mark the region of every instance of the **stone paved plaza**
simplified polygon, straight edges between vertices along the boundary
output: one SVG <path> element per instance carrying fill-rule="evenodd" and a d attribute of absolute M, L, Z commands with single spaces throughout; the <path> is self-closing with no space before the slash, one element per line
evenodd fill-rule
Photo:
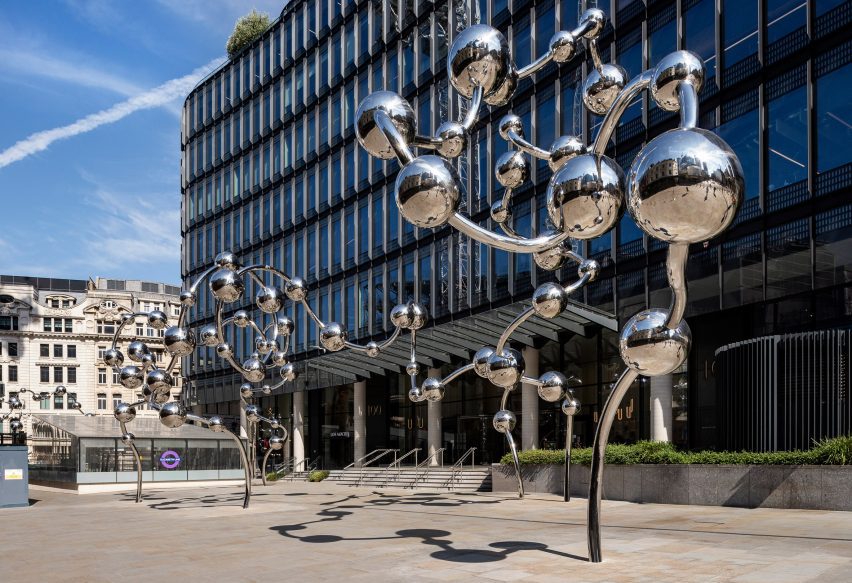
<path fill-rule="evenodd" d="M 852 514 L 839 512 L 675 506 L 604 502 L 603 564 L 588 564 L 585 537 L 585 500 L 576 499 L 566 505 L 556 497 L 537 495 L 521 501 L 502 494 L 456 494 L 350 488 L 331 484 L 279 483 L 266 487 L 256 486 L 250 509 L 242 510 L 240 487 L 147 491 L 144 504 L 134 504 L 129 493 L 82 495 L 32 488 L 30 508 L 0 510 L 5 535 L 2 552 L 3 580 L 16 582 L 85 581 L 452 581 L 734 581 L 749 582 L 852 581 Z"/>

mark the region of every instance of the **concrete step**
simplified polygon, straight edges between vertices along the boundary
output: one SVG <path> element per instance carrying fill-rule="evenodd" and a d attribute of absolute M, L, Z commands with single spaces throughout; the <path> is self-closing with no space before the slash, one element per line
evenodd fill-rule
<path fill-rule="evenodd" d="M 401 468 L 398 473 L 394 470 L 388 471 L 382 468 L 376 469 L 364 469 L 332 470 L 328 480 L 343 485 L 355 486 L 403 488 L 414 487 L 415 483 L 417 488 L 438 489 L 461 491 L 490 491 L 491 485 L 491 468 L 467 468 L 453 475 L 451 468 L 432 468 L 427 473 L 410 468 Z"/>

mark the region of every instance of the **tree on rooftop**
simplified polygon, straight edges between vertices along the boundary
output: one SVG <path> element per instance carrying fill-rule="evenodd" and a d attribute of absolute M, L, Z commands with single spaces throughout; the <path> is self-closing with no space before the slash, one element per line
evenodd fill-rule
<path fill-rule="evenodd" d="M 269 15 L 252 10 L 250 13 L 238 19 L 234 29 L 226 44 L 226 49 L 230 58 L 232 58 L 247 46 L 262 35 L 270 26 Z"/>

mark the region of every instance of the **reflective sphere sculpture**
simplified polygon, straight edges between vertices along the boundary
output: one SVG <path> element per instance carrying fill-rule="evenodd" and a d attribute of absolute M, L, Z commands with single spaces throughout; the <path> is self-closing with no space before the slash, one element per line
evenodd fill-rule
<path fill-rule="evenodd" d="M 459 156 L 464 153 L 467 145 L 467 133 L 463 126 L 456 122 L 448 121 L 443 123 L 437 128 L 436 135 L 441 142 L 436 150 L 438 154 L 446 158 L 454 158 Z"/>
<path fill-rule="evenodd" d="M 242 365 L 243 369 L 242 374 L 245 379 L 250 382 L 259 382 L 264 379 L 266 372 L 265 366 L 256 355 L 253 355 L 245 360 Z"/>
<path fill-rule="evenodd" d="M 293 321 L 289 318 L 285 316 L 279 316 L 276 321 L 276 328 L 278 334 L 284 336 L 288 336 L 292 333 L 294 329 L 294 325 Z"/>
<path fill-rule="evenodd" d="M 320 344 L 329 351 L 334 352 L 341 350 L 346 347 L 346 343 L 348 340 L 348 333 L 339 323 L 331 322 L 321 329 L 319 336 Z"/>
<path fill-rule="evenodd" d="M 600 71 L 593 68 L 587 77 L 583 87 L 583 102 L 587 109 L 593 113 L 602 116 L 608 112 L 620 92 L 628 82 L 628 75 L 623 67 L 613 64 L 603 64 Z"/>
<path fill-rule="evenodd" d="M 263 395 L 267 396 L 271 395 L 272 391 L 271 387 L 268 385 L 263 385 L 262 389 L 261 387 L 261 393 L 262 391 Z"/>
<path fill-rule="evenodd" d="M 253 388 L 251 384 L 247 383 L 243 383 L 240 387 L 240 393 L 243 398 L 247 399 L 252 397 L 253 393 Z"/>
<path fill-rule="evenodd" d="M 520 352 L 514 349 L 504 347 L 502 355 L 492 354 L 487 361 L 487 377 L 494 385 L 505 388 L 512 387 L 519 382 L 525 369 L 525 362 Z"/>
<path fill-rule="evenodd" d="M 297 301 L 301 301 L 305 299 L 307 295 L 307 286 L 304 280 L 299 277 L 292 277 L 285 285 L 285 293 L 290 300 Z"/>
<path fill-rule="evenodd" d="M 713 133 L 700 128 L 671 130 L 656 137 L 640 151 L 629 170 L 627 182 L 628 204 L 629 211 L 639 227 L 649 235 L 664 241 L 679 243 L 695 243 L 710 239 L 721 233 L 732 223 L 744 195 L 744 173 L 737 156 L 725 142 Z"/>
<path fill-rule="evenodd" d="M 458 174 L 453 166 L 445 159 L 435 155 L 427 155 L 416 158 L 407 164 L 398 172 L 395 185 L 396 201 L 401 213 L 406 220 L 418 227 L 435 228 L 445 224 L 457 209 L 460 198 Z"/>
<path fill-rule="evenodd" d="M 268 440 L 269 448 L 275 451 L 279 451 L 283 449 L 285 443 L 285 439 L 277 435 L 271 435 Z"/>
<path fill-rule="evenodd" d="M 103 360 L 106 365 L 113 367 L 119 367 L 123 364 L 124 360 L 124 356 L 120 351 L 116 349 L 110 348 L 105 351 Z"/>
<path fill-rule="evenodd" d="M 14 396 L 10 396 L 8 399 L 8 404 L 10 409 L 15 410 L 23 408 L 23 403 L 18 397 Z"/>
<path fill-rule="evenodd" d="M 123 434 L 121 438 L 123 444 L 129 446 L 133 444 L 135 440 L 135 436 L 132 432 L 128 432 Z"/>
<path fill-rule="evenodd" d="M 406 366 L 406 374 L 410 376 L 417 376 L 420 372 L 420 365 L 416 362 L 409 362 Z"/>
<path fill-rule="evenodd" d="M 583 36 L 588 39 L 594 39 L 599 36 L 606 24 L 606 16 L 604 12 L 597 8 L 591 8 L 584 11 L 579 20 L 579 24 L 582 25 L 588 22 L 592 25 Z"/>
<path fill-rule="evenodd" d="M 153 369 L 147 373 L 145 382 L 151 390 L 153 394 L 157 394 L 170 393 L 172 384 L 170 375 L 162 369 Z"/>
<path fill-rule="evenodd" d="M 630 319 L 624 326 L 620 334 L 619 349 L 621 357 L 627 366 L 646 376 L 656 376 L 670 373 L 677 369 L 686 359 L 691 342 L 691 331 L 684 320 L 673 330 L 665 326 L 668 316 L 668 309 L 651 309 L 641 311 Z"/>
<path fill-rule="evenodd" d="M 211 416 L 208 420 L 208 427 L 211 431 L 219 433 L 224 432 L 225 428 L 224 423 L 221 417 L 217 416 Z"/>
<path fill-rule="evenodd" d="M 536 313 L 541 316 L 548 319 L 556 317 L 564 311 L 568 302 L 567 295 L 563 287 L 553 282 L 549 282 L 541 285 L 534 291 L 532 301 L 532 306 Z"/>
<path fill-rule="evenodd" d="M 233 357 L 233 348 L 231 344 L 223 342 L 216 345 L 216 352 L 217 356 L 221 358 L 228 359 Z"/>
<path fill-rule="evenodd" d="M 284 352 L 279 350 L 274 350 L 269 358 L 274 366 L 282 366 L 288 362 L 286 356 Z"/>
<path fill-rule="evenodd" d="M 256 305 L 265 313 L 273 314 L 277 312 L 282 308 L 284 300 L 284 295 L 278 288 L 272 287 L 264 287 L 257 291 L 255 299 Z"/>
<path fill-rule="evenodd" d="M 133 421 L 136 415 L 136 409 L 127 403 L 121 402 L 114 407 L 114 416 L 117 421 L 127 423 Z"/>
<path fill-rule="evenodd" d="M 464 97 L 471 98 L 476 87 L 481 87 L 486 98 L 503 84 L 512 67 L 509 45 L 503 34 L 497 29 L 485 24 L 474 24 L 457 34 L 448 52 L 448 68 L 451 85 Z"/>
<path fill-rule="evenodd" d="M 410 104 L 396 93 L 389 91 L 378 91 L 369 95 L 360 103 L 355 115 L 355 130 L 358 141 L 369 154 L 380 159 L 391 159 L 395 157 L 395 152 L 379 126 L 376 119 L 377 115 L 386 115 L 397 130 L 405 143 L 409 144 L 413 141 L 417 131 L 417 125 L 415 113 Z"/>
<path fill-rule="evenodd" d="M 424 397 L 428 402 L 437 402 L 443 399 L 445 391 L 445 388 L 440 379 L 433 377 L 429 377 L 424 382 L 422 386 Z"/>
<path fill-rule="evenodd" d="M 519 80 L 519 76 L 514 65 L 512 65 L 507 73 L 506 77 L 496 90 L 485 96 L 484 100 L 488 104 L 497 107 L 505 105 L 510 101 L 517 87 Z"/>
<path fill-rule="evenodd" d="M 143 355 L 150 354 L 150 350 L 148 346 L 144 342 L 136 340 L 137 341 L 133 341 L 129 344 L 127 349 L 129 358 L 133 361 L 140 362 Z"/>
<path fill-rule="evenodd" d="M 548 371 L 541 375 L 539 379 L 541 383 L 537 388 L 538 395 L 544 400 L 548 402 L 555 402 L 562 398 L 565 393 L 568 381 L 564 375 L 555 371 Z"/>
<path fill-rule="evenodd" d="M 378 344 L 373 341 L 369 341 L 365 347 L 365 351 L 367 355 L 373 358 L 377 357 L 380 353 L 380 348 Z"/>
<path fill-rule="evenodd" d="M 533 253 L 533 259 L 537 266 L 548 271 L 553 271 L 560 268 L 565 262 L 567 258 L 565 250 L 564 244 L 559 244 L 543 251 Z M 541 237 L 551 237 L 556 235 L 555 231 L 547 230 L 540 234 Z"/>
<path fill-rule="evenodd" d="M 500 120 L 499 127 L 499 135 L 505 140 L 510 141 L 510 133 L 514 133 L 521 137 L 524 137 L 524 127 L 521 118 L 515 114 L 509 113 Z"/>
<path fill-rule="evenodd" d="M 553 172 L 557 171 L 569 160 L 575 157 L 586 153 L 587 149 L 581 140 L 574 136 L 561 136 L 555 140 L 550 149 L 550 157 L 548 164 Z"/>
<path fill-rule="evenodd" d="M 206 324 L 199 329 L 199 340 L 202 345 L 209 347 L 216 346 L 219 342 L 216 326 L 213 324 Z"/>
<path fill-rule="evenodd" d="M 162 405 L 159 412 L 160 421 L 165 426 L 171 428 L 176 428 L 180 427 L 186 422 L 187 412 L 183 404 L 175 401 L 171 401 Z"/>
<path fill-rule="evenodd" d="M 582 277 L 589 273 L 589 280 L 593 282 L 596 278 L 600 270 L 600 265 L 598 261 L 593 259 L 587 259 L 582 262 L 578 268 L 578 275 Z"/>
<path fill-rule="evenodd" d="M 408 327 L 411 330 L 419 330 L 428 322 L 428 314 L 426 308 L 421 304 L 412 302 L 408 304 L 408 308 L 410 316 L 410 323 Z"/>
<path fill-rule="evenodd" d="M 187 356 L 192 353 L 195 348 L 195 338 L 191 331 L 187 328 L 179 326 L 172 326 L 167 329 L 164 334 L 164 348 L 172 355 L 180 357 Z"/>
<path fill-rule="evenodd" d="M 568 416 L 573 416 L 577 414 L 581 409 L 581 405 L 579 401 L 570 394 L 566 399 L 562 400 L 561 409 L 564 414 Z"/>
<path fill-rule="evenodd" d="M 499 157 L 495 166 L 495 176 L 498 182 L 503 186 L 507 188 L 515 188 L 526 182 L 529 176 L 529 165 L 525 156 L 522 151 L 516 150 L 506 152 Z"/>
<path fill-rule="evenodd" d="M 292 363 L 288 363 L 281 367 L 279 373 L 281 378 L 285 381 L 290 382 L 296 379 L 297 373 L 295 367 Z"/>
<path fill-rule="evenodd" d="M 215 264 L 221 268 L 234 271 L 239 269 L 240 265 L 234 253 L 228 251 L 224 251 L 217 254 L 214 260 Z"/>
<path fill-rule="evenodd" d="M 683 50 L 668 54 L 656 65 L 649 88 L 651 95 L 659 107 L 667 111 L 678 111 L 680 107 L 680 101 L 678 93 L 678 85 L 682 82 L 690 82 L 695 88 L 696 93 L 700 90 L 704 82 L 705 72 L 703 60 L 693 52 Z"/>
<path fill-rule="evenodd" d="M 15 418 L 10 421 L 10 429 L 12 433 L 17 433 L 22 431 L 24 426 L 20 419 Z"/>
<path fill-rule="evenodd" d="M 577 239 L 590 239 L 598 237 L 609 231 L 617 222 L 623 213 L 624 187 L 624 177 L 621 169 L 616 162 L 605 156 L 598 157 L 591 154 L 584 154 L 570 159 L 552 176 L 547 188 L 547 197 L 546 202 L 549 216 L 557 228 Z"/>
<path fill-rule="evenodd" d="M 68 394 L 67 393 L 67 389 L 65 386 L 59 385 L 61 386 L 57 386 L 54 390 L 54 395 L 60 396 Z"/>
<path fill-rule="evenodd" d="M 247 420 L 251 422 L 256 423 L 260 421 L 260 412 L 258 406 L 251 404 L 245 406 L 245 415 Z"/>
<path fill-rule="evenodd" d="M 495 349 L 492 347 L 483 347 L 476 352 L 473 358 L 474 371 L 479 376 L 483 378 L 487 378 L 488 374 L 487 362 L 494 355 Z"/>
<path fill-rule="evenodd" d="M 512 432 L 516 425 L 516 417 L 511 411 L 503 409 L 498 411 L 494 416 L 492 422 L 494 429 L 501 433 Z"/>
<path fill-rule="evenodd" d="M 420 386 L 415 386 L 410 389 L 408 393 L 408 397 L 410 401 L 415 403 L 422 402 L 425 398 L 425 394 L 423 388 Z"/>
<path fill-rule="evenodd" d="M 407 329 L 412 325 L 412 314 L 409 308 L 409 304 L 398 304 L 391 309 L 390 320 L 395 327 Z"/>
<path fill-rule="evenodd" d="M 212 274 L 209 279 L 209 285 L 211 292 L 215 298 L 225 303 L 231 303 L 239 300 L 242 296 L 245 290 L 245 284 L 236 272 L 229 269 L 220 269 Z"/>
<path fill-rule="evenodd" d="M 554 61 L 558 63 L 564 63 L 572 59 L 576 53 L 576 40 L 570 32 L 566 31 L 557 31 L 551 38 L 549 42 L 549 47 Z"/>
<path fill-rule="evenodd" d="M 164 329 L 168 326 L 168 316 L 163 312 L 159 310 L 155 310 L 148 313 L 147 319 L 148 325 L 152 328 L 157 330 Z"/>
<path fill-rule="evenodd" d="M 249 326 L 251 320 L 248 313 L 244 310 L 238 310 L 233 314 L 232 319 L 234 325 L 240 328 L 244 328 Z"/>
<path fill-rule="evenodd" d="M 143 368 L 147 368 L 154 362 L 154 358 L 152 354 L 143 354 L 140 359 L 139 362 L 142 364 Z"/>
<path fill-rule="evenodd" d="M 141 386 L 144 380 L 142 369 L 134 365 L 128 365 L 121 368 L 119 374 L 119 381 L 122 386 L 129 389 L 135 389 Z"/>
<path fill-rule="evenodd" d="M 183 306 L 190 307 L 194 306 L 196 302 L 196 294 L 189 290 L 182 290 L 179 297 L 179 301 Z"/>
<path fill-rule="evenodd" d="M 491 220 L 498 224 L 506 224 L 513 217 L 509 207 L 504 205 L 502 200 L 498 200 L 492 204 L 490 211 Z"/>

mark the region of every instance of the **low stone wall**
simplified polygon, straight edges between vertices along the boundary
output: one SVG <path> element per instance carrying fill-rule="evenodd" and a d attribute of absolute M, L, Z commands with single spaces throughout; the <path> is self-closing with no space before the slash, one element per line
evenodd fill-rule
<path fill-rule="evenodd" d="M 604 471 L 603 499 L 632 502 L 718 506 L 785 508 L 852 511 L 852 466 L 779 466 L 757 465 L 607 465 Z M 526 492 L 563 494 L 563 466 L 545 465 L 523 465 L 520 470 Z M 492 490 L 496 492 L 517 492 L 517 483 L 513 467 L 494 464 L 492 468 Z M 587 497 L 590 471 L 588 466 L 572 465 L 570 473 L 570 491 L 572 496 Z"/>

